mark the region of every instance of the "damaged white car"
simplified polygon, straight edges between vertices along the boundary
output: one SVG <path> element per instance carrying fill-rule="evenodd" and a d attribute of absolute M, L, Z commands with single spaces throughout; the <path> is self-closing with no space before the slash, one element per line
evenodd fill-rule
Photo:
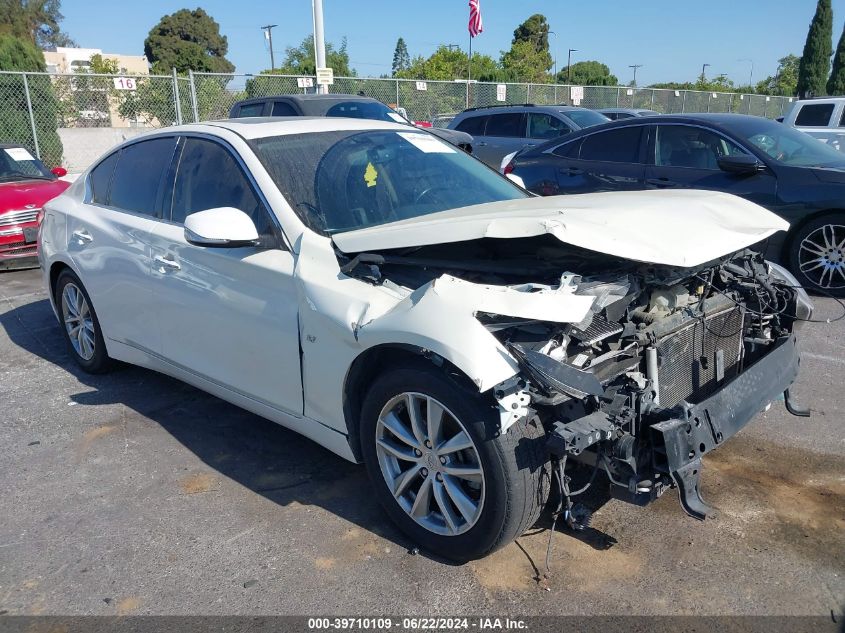
<path fill-rule="evenodd" d="M 643 505 L 675 487 L 686 512 L 701 519 L 709 512 L 698 492 L 702 456 L 722 444 L 782 393 L 792 413 L 806 414 L 788 395 L 798 370 L 795 329 L 811 317 L 812 305 L 792 275 L 745 249 L 788 226 L 779 217 L 743 199 L 711 192 L 649 192 L 534 198 L 473 158 L 424 132 L 374 120 L 302 119 L 243 119 L 169 128 L 128 141 L 102 158 L 63 195 L 47 204 L 39 233 L 39 254 L 47 287 L 71 354 L 85 371 L 104 372 L 115 359 L 162 371 L 303 434 L 349 460 L 363 461 L 385 510 L 416 544 L 457 561 L 480 557 L 507 543 L 535 522 L 554 484 L 561 492 L 561 513 L 571 528 L 583 527 L 590 517 L 570 487 L 570 472 L 577 463 L 609 480 L 613 497 Z"/>

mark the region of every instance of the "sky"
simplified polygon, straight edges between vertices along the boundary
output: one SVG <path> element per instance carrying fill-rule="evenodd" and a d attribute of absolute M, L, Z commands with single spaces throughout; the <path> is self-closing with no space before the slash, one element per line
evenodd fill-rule
<path fill-rule="evenodd" d="M 752 62 L 754 82 L 776 73 L 778 59 L 791 52 L 800 56 L 817 0 L 638 0 L 621 0 L 564 2 L 547 0 L 481 0 L 484 32 L 473 40 L 473 51 L 497 57 L 510 46 L 514 28 L 533 13 L 544 13 L 554 34 L 550 36 L 550 49 L 559 69 L 565 66 L 568 48 L 578 49 L 571 61 L 596 60 L 606 63 L 623 84 L 632 79 L 631 64 L 642 64 L 637 73 L 637 85 L 669 81 L 692 81 L 698 76 L 704 63 L 708 63 L 707 76 L 725 74 L 737 83 L 748 83 Z M 277 62 L 283 58 L 285 47 L 296 45 L 312 32 L 311 0 L 138 0 L 62 0 L 63 29 L 83 47 L 98 48 L 104 52 L 142 55 L 144 38 L 163 15 L 184 8 L 202 7 L 218 22 L 229 43 L 228 56 L 239 73 L 256 73 L 270 66 L 269 48 L 260 26 L 274 23 L 273 44 Z M 412 57 L 431 54 L 440 44 L 468 45 L 468 2 L 464 0 L 323 0 L 326 41 L 338 44 L 346 36 L 351 63 L 361 77 L 389 74 L 397 37 L 404 37 Z M 845 22 L 845 0 L 834 0 L 834 47 Z"/>

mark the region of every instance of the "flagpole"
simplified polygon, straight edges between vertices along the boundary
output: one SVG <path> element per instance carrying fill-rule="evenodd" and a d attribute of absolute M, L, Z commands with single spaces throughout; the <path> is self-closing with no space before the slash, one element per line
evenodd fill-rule
<path fill-rule="evenodd" d="M 466 95 L 466 107 L 469 108 L 470 106 L 471 67 L 472 57 L 472 42 L 473 38 L 471 33 L 470 35 L 469 40 L 469 48 L 468 71 L 468 75 Z"/>

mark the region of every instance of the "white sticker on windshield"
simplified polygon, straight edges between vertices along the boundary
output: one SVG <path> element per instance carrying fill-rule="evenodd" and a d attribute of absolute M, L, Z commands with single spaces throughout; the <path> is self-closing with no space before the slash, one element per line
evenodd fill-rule
<path fill-rule="evenodd" d="M 404 133 L 400 132 L 399 135 L 406 140 L 425 153 L 455 153 L 456 150 L 433 136 L 425 134 L 413 133 Z"/>
<path fill-rule="evenodd" d="M 387 112 L 388 116 L 395 121 L 401 123 L 406 124 L 408 121 L 400 115 L 396 113 L 392 112 Z"/>
<path fill-rule="evenodd" d="M 5 151 L 13 160 L 18 161 L 31 161 L 35 160 L 33 156 L 24 148 L 6 148 Z"/>

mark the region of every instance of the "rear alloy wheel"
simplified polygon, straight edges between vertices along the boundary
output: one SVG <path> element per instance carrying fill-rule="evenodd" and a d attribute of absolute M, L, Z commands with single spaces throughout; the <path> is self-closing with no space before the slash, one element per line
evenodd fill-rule
<path fill-rule="evenodd" d="M 809 222 L 800 228 L 793 241 L 792 266 L 801 283 L 811 290 L 815 288 L 838 297 L 845 296 L 845 217 L 828 215 Z"/>
<path fill-rule="evenodd" d="M 363 458 L 378 499 L 396 524 L 422 549 L 461 562 L 484 556 L 509 543 L 535 522 L 548 497 L 549 477 L 544 431 L 539 422 L 513 424 L 504 435 L 498 431 L 499 414 L 495 401 L 450 377 L 440 368 L 421 362 L 393 369 L 375 379 L 362 405 L 360 435 Z"/>
<path fill-rule="evenodd" d="M 111 368 L 112 360 L 108 357 L 97 317 L 88 295 L 78 277 L 68 269 L 59 274 L 56 285 L 55 299 L 62 325 L 62 329 L 69 351 L 76 362 L 84 371 L 91 373 L 102 373 Z"/>

